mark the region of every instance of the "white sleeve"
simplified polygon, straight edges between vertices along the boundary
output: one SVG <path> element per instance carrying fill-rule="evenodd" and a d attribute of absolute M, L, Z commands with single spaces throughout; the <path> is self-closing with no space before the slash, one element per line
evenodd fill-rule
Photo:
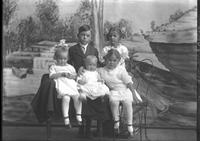
<path fill-rule="evenodd" d="M 71 70 L 70 68 L 71 71 L 72 76 L 73 75 L 77 75 L 75 68 L 71 65 L 70 64 Z"/>
<path fill-rule="evenodd" d="M 111 48 L 109 46 L 105 46 L 102 51 L 102 56 L 104 57 L 108 52 Z"/>
<path fill-rule="evenodd" d="M 126 84 L 131 83 L 133 83 L 132 78 L 128 73 L 126 69 L 123 67 L 121 67 L 121 72 L 120 70 L 121 76 L 122 81 Z"/>
<path fill-rule="evenodd" d="M 55 65 L 51 65 L 49 68 L 49 77 L 50 77 L 54 74 L 56 74 Z"/>
<path fill-rule="evenodd" d="M 121 55 L 123 59 L 129 59 L 129 53 L 127 47 L 123 46 L 122 47 L 122 51 Z"/>

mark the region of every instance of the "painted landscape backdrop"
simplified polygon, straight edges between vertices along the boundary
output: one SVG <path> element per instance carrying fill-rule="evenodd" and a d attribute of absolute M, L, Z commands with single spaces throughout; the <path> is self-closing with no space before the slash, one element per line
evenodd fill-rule
<path fill-rule="evenodd" d="M 130 55 L 130 61 L 127 70 L 132 74 L 135 86 L 140 94 L 148 101 L 148 123 L 153 126 L 160 126 L 169 127 L 176 126 L 181 127 L 185 126 L 196 127 L 196 112 L 197 106 L 196 99 L 197 95 L 196 91 L 197 71 L 197 49 L 196 45 L 197 39 L 197 9 L 195 0 L 171 1 L 163 0 L 162 2 L 157 0 L 129 0 L 125 1 L 119 0 L 104 0 L 104 38 L 103 45 L 107 44 L 106 34 L 111 26 L 119 26 L 123 34 L 123 39 L 120 41 L 129 49 Z M 38 123 L 30 104 L 40 84 L 41 77 L 44 73 L 48 73 L 47 67 L 53 62 L 52 57 L 56 46 L 61 39 L 65 39 L 67 44 L 71 46 L 75 44 L 78 27 L 83 24 L 89 24 L 92 26 L 94 21 L 91 17 L 91 12 L 92 6 L 89 0 L 17 0 L 3 0 L 3 57 L 4 61 L 3 76 L 3 121 L 10 124 L 15 123 Z"/>

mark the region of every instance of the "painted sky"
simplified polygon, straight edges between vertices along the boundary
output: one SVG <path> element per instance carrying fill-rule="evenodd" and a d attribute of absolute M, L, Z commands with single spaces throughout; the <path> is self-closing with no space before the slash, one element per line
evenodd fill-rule
<path fill-rule="evenodd" d="M 114 22 L 118 21 L 119 19 L 124 18 L 132 21 L 133 29 L 137 32 L 141 29 L 146 30 L 144 31 L 150 30 L 150 23 L 152 20 L 156 21 L 157 26 L 158 25 L 168 22 L 168 20 L 169 16 L 177 10 L 180 9 L 183 11 L 187 10 L 191 8 L 196 5 L 197 1 L 195 0 L 142 0 L 104 0 L 104 20 L 108 20 Z M 57 4 L 59 5 L 60 17 L 62 18 L 66 16 L 68 16 L 72 14 L 76 11 L 79 6 L 81 0 L 57 0 Z M 38 0 L 18 0 L 18 10 L 16 14 L 16 19 L 20 19 L 30 15 L 33 15 L 35 10 L 35 2 Z"/>

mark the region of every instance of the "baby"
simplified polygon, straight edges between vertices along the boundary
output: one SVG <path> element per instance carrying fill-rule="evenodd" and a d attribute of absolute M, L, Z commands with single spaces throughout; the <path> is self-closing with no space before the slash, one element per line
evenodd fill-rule
<path fill-rule="evenodd" d="M 85 100 L 86 100 L 86 97 L 91 98 L 89 99 L 94 100 L 99 97 L 103 97 L 104 95 L 109 93 L 109 88 L 105 85 L 103 80 L 97 71 L 97 58 L 95 56 L 91 55 L 90 55 L 85 58 L 85 70 L 82 75 L 80 75 L 77 79 L 78 84 L 80 93 L 81 93 L 80 98 L 80 99 Z"/>

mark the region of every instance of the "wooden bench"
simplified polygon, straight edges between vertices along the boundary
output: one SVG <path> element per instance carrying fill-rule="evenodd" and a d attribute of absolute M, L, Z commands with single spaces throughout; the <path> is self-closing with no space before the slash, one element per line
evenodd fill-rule
<path fill-rule="evenodd" d="M 58 120 L 62 118 L 61 101 L 61 99 L 58 99 L 56 95 L 57 95 L 57 92 L 55 88 L 55 83 L 52 78 L 51 80 L 49 77 L 49 74 L 44 74 L 41 79 L 40 86 L 37 92 L 37 93 L 31 103 L 33 110 L 37 118 L 40 123 L 46 122 L 47 138 L 47 140 L 51 140 L 51 126 L 52 122 L 54 119 L 58 119 Z M 72 108 L 73 106 L 73 104 L 70 100 L 70 109 L 71 113 L 75 115 L 74 109 Z M 75 127 L 79 127 L 77 126 L 75 125 Z"/>
<path fill-rule="evenodd" d="M 39 88 L 37 93 L 31 103 L 33 109 L 37 118 L 40 123 L 46 122 L 47 139 L 48 141 L 51 140 L 51 130 L 52 120 L 56 119 L 60 119 L 62 118 L 61 101 L 59 98 L 58 100 L 56 94 L 57 92 L 55 88 L 55 81 L 54 83 L 53 79 L 50 79 L 48 74 L 44 74 L 41 79 L 40 87 Z M 139 123 L 136 125 L 134 126 L 138 126 L 140 130 L 140 140 L 142 140 L 142 130 L 144 127 L 145 131 L 145 136 L 147 140 L 147 136 L 146 127 L 146 120 L 147 114 L 146 116 L 147 110 L 147 102 L 145 102 L 135 105 L 132 106 L 136 107 L 140 107 L 133 113 L 134 115 L 138 114 L 139 118 Z M 107 122 L 103 125 L 101 125 L 103 129 L 110 128 L 106 131 L 111 133 L 112 133 L 113 125 L 113 124 L 112 120 Z M 101 138 L 99 139 L 102 139 L 103 131 L 101 131 Z M 72 105 L 70 102 L 70 107 L 74 107 Z M 77 127 L 79 126 L 74 126 Z"/>

